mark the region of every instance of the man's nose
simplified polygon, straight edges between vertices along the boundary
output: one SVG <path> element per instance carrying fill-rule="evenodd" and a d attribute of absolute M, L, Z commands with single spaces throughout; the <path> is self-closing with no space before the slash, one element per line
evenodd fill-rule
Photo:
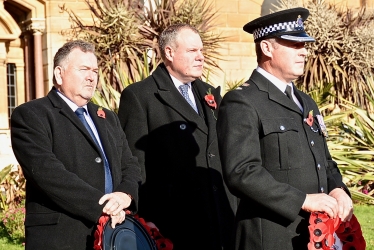
<path fill-rule="evenodd" d="M 204 55 L 202 51 L 199 51 L 197 56 L 197 60 L 202 61 L 205 59 Z"/>
<path fill-rule="evenodd" d="M 93 81 L 95 79 L 96 75 L 96 73 L 94 71 L 90 70 L 88 70 L 87 77 L 88 80 Z"/>

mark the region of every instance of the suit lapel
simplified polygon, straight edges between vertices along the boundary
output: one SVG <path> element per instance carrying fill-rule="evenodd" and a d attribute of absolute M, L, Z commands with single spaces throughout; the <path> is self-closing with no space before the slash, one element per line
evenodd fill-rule
<path fill-rule="evenodd" d="M 53 87 L 51 91 L 48 93 L 48 97 L 51 101 L 51 102 L 54 107 L 54 108 L 59 109 L 59 113 L 61 114 L 71 121 L 77 128 L 86 138 L 99 154 L 100 150 L 85 127 L 74 112 L 72 110 L 58 95 L 54 87 Z M 90 116 L 92 117 L 91 113 Z"/>
<path fill-rule="evenodd" d="M 112 150 L 110 149 L 112 144 L 110 143 L 109 138 L 106 120 L 105 119 L 98 116 L 97 113 L 98 107 L 92 103 L 88 103 L 87 105 L 89 114 L 95 125 L 97 131 L 99 135 L 101 144 L 104 150 L 106 156 L 108 160 L 113 158 L 111 154 Z"/>
<path fill-rule="evenodd" d="M 205 133 L 208 134 L 208 129 L 206 125 L 204 120 L 200 117 L 186 101 L 183 97 L 175 87 L 172 81 L 168 72 L 163 64 L 160 64 L 158 68 L 156 69 L 152 75 L 158 87 L 157 93 L 159 96 L 166 104 L 177 112 L 188 121 L 193 122 L 198 126 L 196 127 Z"/>
<path fill-rule="evenodd" d="M 206 88 L 206 85 L 201 82 L 200 80 L 196 80 L 193 85 L 195 90 L 198 97 L 199 103 L 201 107 L 204 114 L 204 118 L 206 123 L 208 127 L 209 132 L 208 141 L 208 145 L 210 145 L 216 137 L 215 135 L 216 127 L 216 119 L 218 115 L 218 109 L 215 109 L 209 106 L 205 100 L 205 97 L 208 93 L 209 92 L 213 95 L 218 107 L 220 103 L 221 98 L 220 91 L 220 87 L 214 88 L 213 86 L 210 88 Z"/>
<path fill-rule="evenodd" d="M 250 78 L 250 80 L 254 82 L 258 87 L 260 91 L 268 92 L 269 99 L 273 101 L 278 103 L 283 106 L 302 115 L 301 111 L 297 105 L 292 101 L 283 93 L 272 83 L 266 78 L 255 70 L 254 70 Z"/>

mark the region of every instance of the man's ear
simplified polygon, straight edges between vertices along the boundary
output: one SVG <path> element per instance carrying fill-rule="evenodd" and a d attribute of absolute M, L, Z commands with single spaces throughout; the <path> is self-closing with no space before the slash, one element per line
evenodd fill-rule
<path fill-rule="evenodd" d="M 271 58 L 272 56 L 272 52 L 274 48 L 271 42 L 267 40 L 263 40 L 260 42 L 260 46 L 263 54 L 266 56 Z"/>
<path fill-rule="evenodd" d="M 55 66 L 54 73 L 54 74 L 56 81 L 57 84 L 60 85 L 62 84 L 62 80 L 64 72 L 62 67 L 61 66 L 57 66 L 56 68 Z"/>
<path fill-rule="evenodd" d="M 166 46 L 165 49 L 165 58 L 170 61 L 173 61 L 174 55 L 174 51 L 172 47 L 168 46 Z"/>

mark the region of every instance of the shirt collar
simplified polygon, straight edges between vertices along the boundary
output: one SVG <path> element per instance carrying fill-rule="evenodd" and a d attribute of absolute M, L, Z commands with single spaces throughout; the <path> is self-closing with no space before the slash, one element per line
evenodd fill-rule
<path fill-rule="evenodd" d="M 258 72 L 266 78 L 272 83 L 281 91 L 284 93 L 287 86 L 288 84 L 291 88 L 293 93 L 293 88 L 292 83 L 290 83 L 286 84 L 276 77 L 271 74 L 260 67 L 259 66 L 256 68 L 257 72 Z"/>
<path fill-rule="evenodd" d="M 56 89 L 57 94 L 61 97 L 74 112 L 80 107 L 77 105 L 64 95 L 59 91 Z M 81 107 L 84 108 L 86 111 L 88 115 L 87 105 L 85 105 Z"/>
<path fill-rule="evenodd" d="M 170 74 L 169 74 L 176 88 L 179 90 L 179 86 L 183 85 L 187 85 L 186 84 L 190 87 L 188 88 L 191 89 L 191 82 L 185 84 L 183 83 L 179 80 Z"/>

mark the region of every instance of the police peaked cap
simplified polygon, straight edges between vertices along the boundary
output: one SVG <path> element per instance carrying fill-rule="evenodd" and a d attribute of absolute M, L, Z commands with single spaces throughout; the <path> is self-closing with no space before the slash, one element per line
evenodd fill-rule
<path fill-rule="evenodd" d="M 260 17 L 246 24 L 243 28 L 243 30 L 251 34 L 253 34 L 255 43 L 264 39 L 277 37 L 282 39 L 300 42 L 313 42 L 316 40 L 314 38 L 309 36 L 305 31 L 303 22 L 306 20 L 309 15 L 309 11 L 304 8 L 293 8 L 280 11 Z"/>

